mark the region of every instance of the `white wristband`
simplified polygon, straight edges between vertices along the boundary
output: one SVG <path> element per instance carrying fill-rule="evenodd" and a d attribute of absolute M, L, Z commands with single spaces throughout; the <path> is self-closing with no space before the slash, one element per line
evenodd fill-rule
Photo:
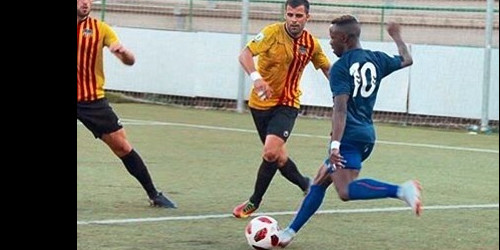
<path fill-rule="evenodd" d="M 263 90 L 259 91 L 258 90 L 257 94 L 260 100 L 264 100 L 266 99 L 266 95 L 265 91 L 261 91 Z"/>
<path fill-rule="evenodd" d="M 262 79 L 262 76 L 258 73 L 260 72 L 255 71 L 251 73 L 250 76 L 251 80 L 254 82 L 257 80 Z"/>
<path fill-rule="evenodd" d="M 330 150 L 337 149 L 341 148 L 340 147 L 340 142 L 338 141 L 332 141 L 330 145 Z"/>

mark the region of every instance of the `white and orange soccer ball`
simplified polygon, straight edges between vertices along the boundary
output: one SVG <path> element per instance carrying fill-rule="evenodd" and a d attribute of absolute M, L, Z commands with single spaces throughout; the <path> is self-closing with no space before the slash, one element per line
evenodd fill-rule
<path fill-rule="evenodd" d="M 271 249 L 278 246 L 279 241 L 278 234 L 279 229 L 278 223 L 275 219 L 269 216 L 259 216 L 252 219 L 247 225 L 245 229 L 245 234 L 248 244 L 255 249 L 261 250 L 262 249 Z"/>

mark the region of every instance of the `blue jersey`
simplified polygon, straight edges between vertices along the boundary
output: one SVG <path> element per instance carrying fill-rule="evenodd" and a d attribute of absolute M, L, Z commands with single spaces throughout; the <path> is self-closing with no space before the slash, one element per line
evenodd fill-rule
<path fill-rule="evenodd" d="M 349 94 L 349 99 L 347 105 L 347 111 L 346 124 L 342 140 L 356 141 L 374 143 L 376 137 L 372 117 L 373 110 L 382 78 L 401 68 L 402 56 L 390 56 L 384 52 L 367 50 L 359 48 L 347 51 L 334 63 L 330 70 L 330 86 L 333 97 L 344 94 Z"/>

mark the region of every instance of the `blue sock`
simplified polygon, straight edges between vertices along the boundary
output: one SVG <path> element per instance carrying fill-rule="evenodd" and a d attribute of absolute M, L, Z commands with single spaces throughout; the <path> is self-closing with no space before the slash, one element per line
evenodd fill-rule
<path fill-rule="evenodd" d="M 326 187 L 319 185 L 311 185 L 310 190 L 303 200 L 299 210 L 295 216 L 293 220 L 289 226 L 292 229 L 297 233 L 301 228 L 318 209 L 322 203 L 326 191 Z"/>
<path fill-rule="evenodd" d="M 399 186 L 379 181 L 372 179 L 360 179 L 352 182 L 348 185 L 349 199 L 352 200 L 365 200 L 370 199 L 391 198 L 397 198 L 397 192 Z"/>

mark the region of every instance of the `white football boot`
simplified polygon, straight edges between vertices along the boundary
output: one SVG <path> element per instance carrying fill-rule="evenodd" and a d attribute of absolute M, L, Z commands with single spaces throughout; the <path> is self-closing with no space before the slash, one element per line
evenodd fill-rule
<path fill-rule="evenodd" d="M 294 230 L 288 227 L 283 230 L 280 230 L 278 234 L 279 241 L 278 245 L 282 248 L 284 248 L 291 243 L 296 234 Z"/>
<path fill-rule="evenodd" d="M 406 202 L 408 206 L 410 206 L 415 214 L 418 216 L 420 216 L 422 212 L 423 208 L 421 197 L 421 186 L 419 182 L 415 180 L 409 180 L 404 183 L 400 186 L 398 190 L 397 195 L 400 199 Z"/>

